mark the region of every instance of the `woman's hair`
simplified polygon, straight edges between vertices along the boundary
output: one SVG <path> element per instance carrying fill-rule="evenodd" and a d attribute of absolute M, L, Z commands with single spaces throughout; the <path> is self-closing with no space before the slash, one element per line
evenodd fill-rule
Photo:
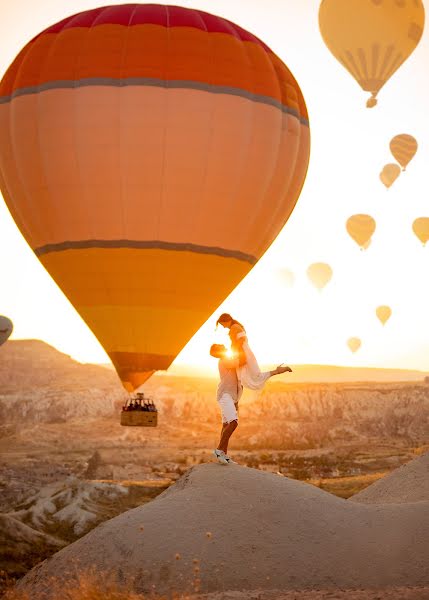
<path fill-rule="evenodd" d="M 221 314 L 216 323 L 216 325 L 228 322 L 231 322 L 231 326 L 234 325 L 238 324 L 240 326 L 244 329 L 244 327 L 241 323 L 234 319 L 233 319 L 231 315 L 227 313 L 222 313 L 224 314 Z"/>
<path fill-rule="evenodd" d="M 217 324 L 228 322 L 233 320 L 231 315 L 227 313 L 224 313 L 220 315 L 220 316 L 217 320 L 216 325 L 219 325 Z"/>

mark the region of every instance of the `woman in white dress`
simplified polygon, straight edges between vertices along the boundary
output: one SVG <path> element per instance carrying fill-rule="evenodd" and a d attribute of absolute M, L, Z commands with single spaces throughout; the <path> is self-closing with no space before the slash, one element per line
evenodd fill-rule
<path fill-rule="evenodd" d="M 253 390 L 261 390 L 264 386 L 266 382 L 271 376 L 293 371 L 290 367 L 280 365 L 274 370 L 265 372 L 261 372 L 257 361 L 249 345 L 246 332 L 242 324 L 234 319 L 228 313 L 223 313 L 216 322 L 229 330 L 229 336 L 231 340 L 231 349 L 239 357 L 239 365 L 237 369 L 238 379 L 244 387 Z"/>

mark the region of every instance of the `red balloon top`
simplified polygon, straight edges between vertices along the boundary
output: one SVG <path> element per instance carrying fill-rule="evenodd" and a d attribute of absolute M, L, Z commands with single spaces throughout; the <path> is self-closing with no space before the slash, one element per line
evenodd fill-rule
<path fill-rule="evenodd" d="M 92 28 L 100 25 L 113 24 L 128 26 L 151 24 L 167 27 L 189 27 L 196 28 L 209 33 L 226 33 L 242 41 L 250 41 L 263 47 L 267 52 L 271 52 L 270 48 L 255 36 L 237 25 L 223 18 L 198 10 L 176 6 L 152 4 L 124 4 L 122 5 L 108 6 L 86 11 L 70 16 L 46 29 L 34 39 L 46 33 L 57 33 L 63 30 L 75 27 L 88 27 Z"/>

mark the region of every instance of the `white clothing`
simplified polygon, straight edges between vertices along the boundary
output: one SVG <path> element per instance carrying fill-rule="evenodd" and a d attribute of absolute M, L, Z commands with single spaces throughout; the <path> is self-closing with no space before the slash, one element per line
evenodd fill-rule
<path fill-rule="evenodd" d="M 235 420 L 238 421 L 238 415 L 237 408 L 231 395 L 227 393 L 223 393 L 218 399 L 218 402 L 220 406 L 222 418 L 222 423 L 227 424 Z"/>
<path fill-rule="evenodd" d="M 248 343 L 246 334 L 244 331 L 237 334 L 237 339 L 244 338 L 242 349 L 246 358 L 246 364 L 237 368 L 238 379 L 243 387 L 253 390 L 261 390 L 264 386 L 266 382 L 270 377 L 270 372 L 261 372 L 257 361 Z"/>
<path fill-rule="evenodd" d="M 217 391 L 217 400 L 225 393 L 229 394 L 232 398 L 234 402 L 237 402 L 242 395 L 243 389 L 238 380 L 238 376 L 236 368 L 232 368 L 228 366 L 228 360 L 222 357 L 218 362 L 218 367 L 220 379 Z"/>

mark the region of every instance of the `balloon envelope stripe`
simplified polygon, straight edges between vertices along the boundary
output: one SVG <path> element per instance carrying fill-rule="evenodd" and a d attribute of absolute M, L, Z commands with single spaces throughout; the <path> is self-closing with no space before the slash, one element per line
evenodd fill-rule
<path fill-rule="evenodd" d="M 34 251 L 37 257 L 50 253 L 76 249 L 103 248 L 157 249 L 191 252 L 201 254 L 209 254 L 229 258 L 233 258 L 255 265 L 258 259 L 254 256 L 235 250 L 231 250 L 215 247 L 208 247 L 187 243 L 176 243 L 154 240 L 84 240 L 82 241 L 67 241 L 55 244 L 49 244 L 35 249 Z"/>
<path fill-rule="evenodd" d="M 154 78 L 135 77 L 122 79 L 98 77 L 77 80 L 67 80 L 47 82 L 39 85 L 15 89 L 12 94 L 5 96 L 0 96 L 0 104 L 5 104 L 20 96 L 29 95 L 57 89 L 73 89 L 83 87 L 97 86 L 126 87 L 130 86 L 139 87 L 155 87 L 171 89 L 192 89 L 210 93 L 231 95 L 245 98 L 254 102 L 266 104 L 280 109 L 283 113 L 292 115 L 298 118 L 302 124 L 309 126 L 309 120 L 300 114 L 294 107 L 290 107 L 271 97 L 259 94 L 255 94 L 246 90 L 237 87 L 209 84 L 196 81 L 178 80 L 166 80 Z"/>
<path fill-rule="evenodd" d="M 308 117 L 302 94 L 288 68 L 273 53 L 269 54 L 254 42 L 241 42 L 225 34 L 213 34 L 191 29 L 167 30 L 156 25 L 144 25 L 132 28 L 115 25 L 108 25 L 94 30 L 69 30 L 57 35 L 51 34 L 43 36 L 34 43 L 27 45 L 18 55 L 6 73 L 0 86 L 0 96 L 9 96 L 17 89 L 41 86 L 52 81 L 79 81 L 94 78 L 130 79 L 141 78 L 177 81 L 188 81 L 243 89 L 257 95 L 272 97 L 283 104 L 296 109 L 306 118 Z M 35 63 L 43 64 L 43 68 L 36 69 L 31 66 Z M 166 58 L 167 47 L 168 51 L 168 62 Z"/>
<path fill-rule="evenodd" d="M 237 96 L 203 93 L 199 91 L 150 87 L 84 87 L 76 89 L 54 90 L 38 95 L 26 95 L 0 107 L 0 129 L 3 133 L 0 167 L 13 200 L 13 214 L 23 214 L 20 224 L 32 249 L 66 241 L 99 240 L 159 240 L 236 250 L 260 258 L 292 210 L 295 201 L 285 199 L 298 197 L 308 161 L 310 130 L 295 117 L 266 104 L 254 103 Z M 167 105 L 169 124 L 166 133 L 162 135 Z M 26 173 L 25 190 L 22 189 L 22 173 Z M 267 178 L 272 180 L 267 191 Z M 159 202 L 161 190 L 164 202 Z M 120 123 L 117 115 L 121 106 Z M 163 162 L 164 152 L 169 160 Z"/>

